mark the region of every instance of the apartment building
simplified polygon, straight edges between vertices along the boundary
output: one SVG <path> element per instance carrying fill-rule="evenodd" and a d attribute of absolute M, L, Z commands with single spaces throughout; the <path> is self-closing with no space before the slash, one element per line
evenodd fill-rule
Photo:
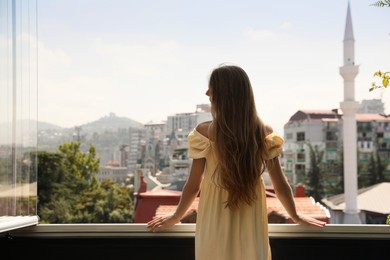
<path fill-rule="evenodd" d="M 283 157 L 284 170 L 289 181 L 292 185 L 304 182 L 305 176 L 310 167 L 310 153 L 309 144 L 318 151 L 323 153 L 322 161 L 324 166 L 325 180 L 330 183 L 334 182 L 341 176 L 343 137 L 343 117 L 336 108 L 332 110 L 300 110 L 295 113 L 284 126 L 284 135 L 285 141 Z M 389 162 L 390 158 L 390 117 L 382 113 L 356 113 L 357 133 L 357 141 L 358 165 L 359 175 L 369 174 L 368 164 L 371 156 L 375 157 L 380 156 L 380 160 L 385 163 Z"/>

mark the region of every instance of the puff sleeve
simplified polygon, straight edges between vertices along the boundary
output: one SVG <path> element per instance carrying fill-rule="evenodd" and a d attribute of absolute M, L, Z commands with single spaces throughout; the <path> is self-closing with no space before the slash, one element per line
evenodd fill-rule
<path fill-rule="evenodd" d="M 284 139 L 279 135 L 275 132 L 271 132 L 273 133 L 267 135 L 265 139 L 265 144 L 266 148 L 265 150 L 264 159 L 269 160 L 274 158 L 280 155 L 283 149 Z"/>
<path fill-rule="evenodd" d="M 189 133 L 188 137 L 188 141 L 189 147 L 188 154 L 190 158 L 196 159 L 203 158 L 206 156 L 210 149 L 210 140 L 206 137 L 201 134 L 195 129 L 194 129 Z"/>

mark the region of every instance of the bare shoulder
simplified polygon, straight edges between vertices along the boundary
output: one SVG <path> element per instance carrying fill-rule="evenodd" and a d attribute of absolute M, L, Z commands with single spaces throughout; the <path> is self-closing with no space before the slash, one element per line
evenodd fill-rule
<path fill-rule="evenodd" d="M 206 121 L 201 123 L 200 123 L 196 126 L 196 130 L 201 134 L 206 137 L 209 138 L 209 131 L 210 123 L 211 125 L 212 121 Z"/>
<path fill-rule="evenodd" d="M 267 124 L 264 126 L 265 130 L 265 134 L 268 135 L 272 133 L 273 132 L 273 128 L 269 125 Z"/>

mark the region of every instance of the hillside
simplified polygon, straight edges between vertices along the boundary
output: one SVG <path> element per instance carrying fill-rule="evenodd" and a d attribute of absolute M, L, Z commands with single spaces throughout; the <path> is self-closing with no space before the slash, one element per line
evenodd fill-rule
<path fill-rule="evenodd" d="M 131 127 L 141 127 L 143 124 L 131 119 L 124 117 L 119 117 L 114 114 L 115 113 L 111 113 L 107 116 L 101 117 L 100 119 L 84 124 L 80 126 L 83 131 L 86 132 L 94 132 L 101 133 L 106 131 L 111 132 L 115 132 L 119 130 L 117 129 L 127 129 Z"/>
<path fill-rule="evenodd" d="M 117 117 L 113 112 L 108 115 L 91 122 L 69 128 L 64 128 L 54 124 L 46 122 L 30 120 L 23 120 L 23 124 L 17 123 L 21 128 L 25 137 L 29 136 L 33 143 L 37 135 L 36 126 L 39 132 L 38 141 L 41 144 L 53 143 L 55 147 L 60 143 L 72 140 L 76 127 L 81 127 L 81 134 L 90 136 L 94 133 L 117 132 L 124 129 L 128 129 L 131 127 L 142 127 L 143 124 L 131 119 L 124 117 Z M 9 144 L 12 139 L 11 135 L 12 131 L 12 127 L 11 123 L 0 123 L 0 144 Z"/>

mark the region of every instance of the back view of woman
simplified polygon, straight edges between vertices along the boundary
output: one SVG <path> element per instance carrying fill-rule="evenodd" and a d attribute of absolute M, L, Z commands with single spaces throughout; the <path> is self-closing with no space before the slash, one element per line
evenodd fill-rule
<path fill-rule="evenodd" d="M 193 160 L 191 171 L 183 191 L 182 196 L 176 211 L 172 216 L 168 216 L 156 218 L 148 223 L 148 227 L 151 231 L 155 232 L 178 223 L 201 190 L 199 201 L 196 226 L 195 245 L 196 259 L 229 260 L 271 259 L 271 253 L 268 236 L 268 222 L 265 189 L 261 175 L 267 167 L 277 196 L 293 220 L 297 223 L 323 227 L 325 223 L 309 217 L 297 214 L 291 189 L 284 175 L 278 158 L 282 150 L 284 140 L 258 117 L 251 84 L 247 74 L 240 66 L 224 65 L 213 70 L 210 76 L 208 89 L 205 94 L 210 98 L 213 120 L 199 124 L 188 136 L 189 146 L 189 155 Z"/>

